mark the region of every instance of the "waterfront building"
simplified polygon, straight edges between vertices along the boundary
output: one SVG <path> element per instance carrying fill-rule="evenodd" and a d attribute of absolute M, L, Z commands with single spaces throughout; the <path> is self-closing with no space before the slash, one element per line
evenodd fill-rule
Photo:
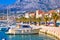
<path fill-rule="evenodd" d="M 58 14 L 59 16 L 60 14 L 60 8 L 58 9 L 56 9 L 56 11 Z"/>
<path fill-rule="evenodd" d="M 52 13 L 56 12 L 56 10 L 51 10 L 47 12 L 52 15 Z"/>
<path fill-rule="evenodd" d="M 51 10 L 47 12 L 50 18 L 51 16 L 52 18 L 52 13 L 55 13 L 57 11 L 55 10 Z"/>
<path fill-rule="evenodd" d="M 25 13 L 25 18 L 29 18 L 29 13 Z"/>
<path fill-rule="evenodd" d="M 42 17 L 43 16 L 45 12 L 41 10 L 36 10 L 36 18 Z"/>
<path fill-rule="evenodd" d="M 30 12 L 29 14 L 29 18 L 30 16 L 31 18 L 35 17 L 35 13 L 34 12 Z"/>
<path fill-rule="evenodd" d="M 8 18 L 5 16 L 0 16 L 0 20 L 6 20 Z"/>

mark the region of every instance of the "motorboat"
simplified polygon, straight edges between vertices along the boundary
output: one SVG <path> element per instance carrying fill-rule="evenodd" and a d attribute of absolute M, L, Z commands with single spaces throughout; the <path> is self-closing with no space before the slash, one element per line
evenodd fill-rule
<path fill-rule="evenodd" d="M 17 28 L 9 29 L 9 33 L 8 31 L 7 34 L 38 34 L 39 32 L 39 30 L 37 29 L 31 29 L 33 28 L 28 25 L 20 25 L 20 28 Z"/>
<path fill-rule="evenodd" d="M 0 27 L 0 33 L 1 31 L 4 32 L 9 32 L 7 31 L 11 28 L 9 27 L 7 27 L 3 26 L 5 27 Z"/>

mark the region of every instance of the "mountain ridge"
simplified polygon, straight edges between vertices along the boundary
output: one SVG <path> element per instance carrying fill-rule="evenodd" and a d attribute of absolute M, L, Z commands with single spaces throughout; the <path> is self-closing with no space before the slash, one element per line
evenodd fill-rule
<path fill-rule="evenodd" d="M 14 9 L 15 7 L 16 10 L 23 11 L 32 11 L 39 10 L 48 11 L 54 9 L 60 8 L 60 4 L 59 6 L 60 2 L 60 0 L 17 0 L 19 1 L 15 1 L 17 2 L 13 4 L 8 6 L 2 8 L 2 9 L 5 8 L 9 7 L 10 6 L 10 8 Z"/>

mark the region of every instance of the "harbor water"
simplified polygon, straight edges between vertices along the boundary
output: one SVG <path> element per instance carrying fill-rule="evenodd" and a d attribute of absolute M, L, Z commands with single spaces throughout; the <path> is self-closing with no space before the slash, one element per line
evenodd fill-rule
<path fill-rule="evenodd" d="M 46 34 L 41 34 L 29 35 L 8 35 L 3 32 L 0 32 L 0 40 L 55 40 L 57 39 L 51 36 L 47 36 Z"/>

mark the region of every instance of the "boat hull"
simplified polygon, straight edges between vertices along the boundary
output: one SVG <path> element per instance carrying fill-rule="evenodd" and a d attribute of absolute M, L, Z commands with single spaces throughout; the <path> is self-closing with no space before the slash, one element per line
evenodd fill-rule
<path fill-rule="evenodd" d="M 19 34 L 23 35 L 27 35 L 30 34 L 28 35 L 33 34 L 39 34 L 39 30 L 37 29 L 33 30 L 25 30 L 27 31 L 23 30 L 14 30 L 14 32 L 6 32 L 6 34 L 13 35 L 21 35 Z"/>
<path fill-rule="evenodd" d="M 0 31 L 5 32 L 9 32 L 7 31 L 11 28 L 7 27 L 0 27 Z"/>

